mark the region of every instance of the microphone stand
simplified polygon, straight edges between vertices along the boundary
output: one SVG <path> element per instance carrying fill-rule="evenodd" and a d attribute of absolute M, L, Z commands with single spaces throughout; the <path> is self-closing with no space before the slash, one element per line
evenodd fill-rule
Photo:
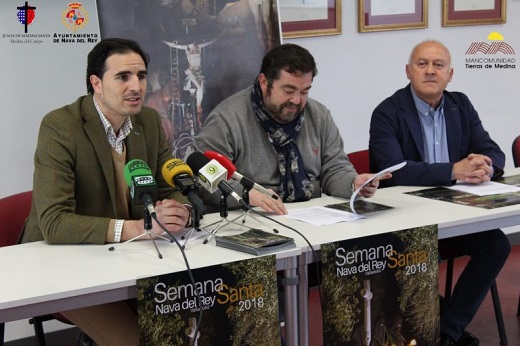
<path fill-rule="evenodd" d="M 203 243 L 207 244 L 210 239 L 222 228 L 226 225 L 230 223 L 235 224 L 239 226 L 243 226 L 235 222 L 236 219 L 240 217 L 240 216 L 232 220 L 228 220 L 227 218 L 229 213 L 228 214 L 228 210 L 227 199 L 229 195 L 230 194 L 223 191 L 221 191 L 220 200 L 220 212 L 221 220 L 216 222 L 209 225 L 207 226 L 210 226 L 216 223 L 217 223 L 217 225 L 214 230 L 210 232 L 209 236 L 205 239 Z"/>
<path fill-rule="evenodd" d="M 183 245 L 182 244 L 182 249 L 185 249 L 186 245 L 194 231 L 200 232 L 201 230 L 200 226 L 201 212 L 200 212 L 198 207 L 196 205 L 192 207 L 191 214 L 191 229 L 182 236 L 181 239 L 186 239 Z"/>
<path fill-rule="evenodd" d="M 267 224 L 261 221 L 261 220 L 250 213 L 250 209 L 243 208 L 243 215 L 242 224 L 245 224 L 247 216 L 248 216 L 254 220 L 267 228 L 271 228 Z M 242 192 L 242 199 L 245 201 L 248 206 L 249 204 L 249 194 L 250 188 L 244 186 Z M 279 233 L 279 232 L 276 228 L 272 228 L 274 233 Z M 248 227 L 251 228 L 253 227 Z"/>
<path fill-rule="evenodd" d="M 119 247 L 138 239 L 146 235 L 148 235 L 152 241 L 153 244 L 157 252 L 159 259 L 163 259 L 163 256 L 159 250 L 154 238 L 157 237 L 167 240 L 171 243 L 173 241 L 161 235 L 155 234 L 151 232 L 152 226 L 152 217 L 149 211 L 145 205 L 144 210 L 145 215 L 144 218 L 144 232 L 141 234 L 122 243 L 112 246 L 107 250 L 112 251 Z"/>
<path fill-rule="evenodd" d="M 247 215 L 248 216 L 267 228 L 271 228 L 268 225 L 249 213 L 250 209 L 246 207 L 243 207 L 243 214 L 238 216 L 231 220 L 227 219 L 228 215 L 228 211 L 227 198 L 230 195 L 222 191 L 220 198 L 220 212 L 221 220 L 217 222 L 218 224 L 214 230 L 210 232 L 210 235 L 205 239 L 203 243 L 205 244 L 222 228 L 228 224 L 234 224 L 242 227 L 244 226 L 250 229 L 256 228 L 245 225 Z M 245 205 L 249 206 L 249 188 L 243 187 L 242 195 L 242 199 L 246 202 Z M 277 229 L 273 228 L 273 233 L 280 233 Z M 242 217 L 241 223 L 236 222 L 237 218 L 238 219 Z M 214 223 L 209 225 L 210 226 L 216 223 Z"/>

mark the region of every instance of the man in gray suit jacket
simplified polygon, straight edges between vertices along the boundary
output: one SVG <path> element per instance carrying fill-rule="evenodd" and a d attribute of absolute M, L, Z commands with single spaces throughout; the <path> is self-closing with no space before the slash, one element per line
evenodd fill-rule
<path fill-rule="evenodd" d="M 89 95 L 80 97 L 76 102 L 51 112 L 44 117 L 41 124 L 34 161 L 35 165 L 32 209 L 21 241 L 26 242 L 44 240 L 50 244 L 105 244 L 128 240 L 144 233 L 144 206 L 132 203 L 123 172 L 126 162 L 138 158 L 147 163 L 158 185 L 158 200 L 155 207 L 158 220 L 169 232 L 179 232 L 188 224 L 190 214 L 181 194 L 170 187 L 160 174 L 163 164 L 173 157 L 161 126 L 160 117 L 155 110 L 142 106 L 146 94 L 148 57 L 136 42 L 122 39 L 107 39 L 99 42 L 88 55 L 87 78 L 87 87 Z M 139 345 L 139 333 L 136 314 L 124 301 L 67 311 L 62 313 L 99 344 L 116 345 Z M 151 232 L 163 233 L 154 219 Z"/>

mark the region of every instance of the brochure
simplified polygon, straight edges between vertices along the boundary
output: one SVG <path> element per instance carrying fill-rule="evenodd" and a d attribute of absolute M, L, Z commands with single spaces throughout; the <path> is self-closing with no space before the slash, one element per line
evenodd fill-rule
<path fill-rule="evenodd" d="M 215 236 L 217 246 L 223 247 L 256 255 L 261 255 L 270 254 L 282 250 L 290 249 L 296 247 L 294 239 L 271 232 L 267 232 L 259 229 L 251 229 L 240 234 L 225 236 Z"/>
<path fill-rule="evenodd" d="M 407 162 L 403 160 L 403 162 L 387 168 L 375 174 L 357 189 L 354 191 L 350 199 L 350 203 L 352 212 L 356 214 L 358 214 L 355 209 L 355 205 L 354 202 L 357 196 L 362 189 L 373 181 L 385 175 L 385 174 L 393 172 L 400 169 L 405 166 Z"/>

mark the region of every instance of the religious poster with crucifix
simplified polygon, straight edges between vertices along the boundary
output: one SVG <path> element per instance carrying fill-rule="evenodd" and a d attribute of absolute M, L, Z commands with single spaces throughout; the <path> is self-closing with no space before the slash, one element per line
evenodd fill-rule
<path fill-rule="evenodd" d="M 264 0 L 139 0 L 130 2 L 126 0 L 97 1 L 101 38 L 118 37 L 136 39 L 151 58 L 148 70 L 148 93 L 144 104 L 157 110 L 161 114 L 163 127 L 173 150 L 173 156 L 185 160 L 193 150 L 191 145 L 193 137 L 197 135 L 210 111 L 224 99 L 252 84 L 260 70 L 261 61 L 266 52 L 281 42 L 281 36 L 278 16 L 277 1 Z"/>

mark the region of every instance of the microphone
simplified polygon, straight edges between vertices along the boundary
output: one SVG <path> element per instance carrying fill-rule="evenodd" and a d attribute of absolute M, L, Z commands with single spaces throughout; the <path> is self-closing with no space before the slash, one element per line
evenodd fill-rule
<path fill-rule="evenodd" d="M 124 177 L 126 182 L 130 188 L 130 195 L 134 204 L 139 205 L 144 205 L 152 217 L 156 219 L 156 214 L 153 203 L 157 198 L 157 185 L 149 167 L 145 162 L 139 159 L 134 159 L 127 163 L 124 168 Z"/>
<path fill-rule="evenodd" d="M 211 193 L 213 193 L 218 189 L 226 195 L 230 195 L 247 210 L 251 209 L 246 202 L 240 197 L 226 181 L 227 171 L 217 160 L 210 160 L 200 152 L 193 152 L 187 159 L 187 163 L 198 176 L 202 186 Z"/>
<path fill-rule="evenodd" d="M 250 179 L 244 176 L 236 171 L 236 167 L 229 158 L 217 152 L 213 151 L 205 151 L 204 155 L 210 159 L 213 159 L 217 161 L 227 170 L 228 174 L 228 180 L 232 178 L 237 181 L 249 190 L 254 189 L 260 192 L 265 195 L 274 199 L 280 198 L 275 194 L 269 191 L 262 186 L 256 183 Z"/>
<path fill-rule="evenodd" d="M 180 159 L 170 159 L 162 166 L 162 175 L 166 182 L 175 188 L 176 187 L 183 195 L 187 197 L 190 202 L 202 215 L 206 213 L 206 209 L 201 200 L 197 194 L 198 188 L 193 177 L 193 173 L 190 167 Z"/>

